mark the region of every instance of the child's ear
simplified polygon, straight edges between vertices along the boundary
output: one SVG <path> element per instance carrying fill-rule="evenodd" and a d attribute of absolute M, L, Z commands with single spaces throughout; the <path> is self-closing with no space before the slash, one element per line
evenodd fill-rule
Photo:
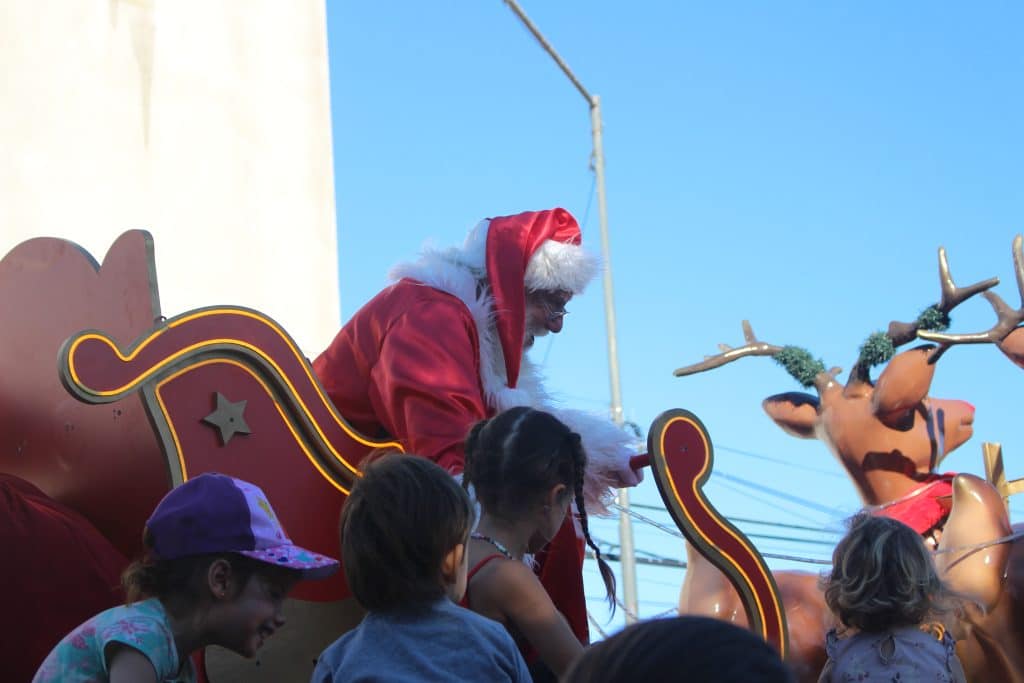
<path fill-rule="evenodd" d="M 236 579 L 233 573 L 230 563 L 225 558 L 218 558 L 209 565 L 207 573 L 207 581 L 208 587 L 214 599 L 219 600 L 230 598 L 234 592 Z"/>
<path fill-rule="evenodd" d="M 465 558 L 465 544 L 460 543 L 454 546 L 446 555 L 442 564 L 442 575 L 446 583 L 453 584 L 458 581 L 459 572 Z"/>
<path fill-rule="evenodd" d="M 564 501 L 565 497 L 568 492 L 568 488 L 563 484 L 557 484 L 550 489 L 545 499 L 545 503 L 546 507 L 555 507 Z"/>

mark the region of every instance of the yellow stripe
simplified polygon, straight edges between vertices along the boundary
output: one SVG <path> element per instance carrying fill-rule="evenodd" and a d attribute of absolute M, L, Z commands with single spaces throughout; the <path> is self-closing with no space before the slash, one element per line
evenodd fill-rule
<path fill-rule="evenodd" d="M 237 345 L 248 349 L 271 365 L 281 377 L 327 448 L 337 460 L 354 474 L 358 474 L 357 470 L 338 453 L 323 432 L 320 426 L 291 382 L 275 361 L 258 348 L 242 340 L 221 338 L 200 342 L 187 347 L 170 356 L 166 357 L 140 374 L 132 381 L 114 390 L 96 391 L 83 385 L 74 366 L 74 355 L 78 345 L 89 339 L 97 339 L 111 348 L 120 360 L 127 363 L 132 360 L 155 339 L 169 329 L 209 315 L 242 315 L 259 321 L 271 327 L 285 342 L 299 360 L 307 377 L 316 388 L 317 384 L 305 359 L 280 328 L 267 318 L 245 311 L 234 309 L 210 309 L 185 316 L 156 331 L 137 346 L 129 355 L 125 356 L 109 338 L 95 333 L 81 335 L 71 345 L 68 356 L 69 370 L 75 384 L 98 396 L 113 396 L 128 391 L 144 381 L 158 369 L 195 350 L 218 344 Z M 393 447 L 404 452 L 404 448 L 397 442 L 371 442 L 352 430 L 325 401 L 325 405 L 338 426 L 351 438 L 361 444 L 371 448 Z M 323 400 L 323 394 L 318 392 Z"/>
<path fill-rule="evenodd" d="M 668 480 L 677 501 L 693 527 L 708 545 L 716 548 L 720 554 L 728 560 L 743 577 L 748 586 L 754 588 L 748 575 L 732 556 L 713 543 L 693 521 L 692 517 L 683 505 L 674 481 L 671 475 Z M 741 539 L 729 528 L 723 524 L 720 517 L 704 503 L 704 498 L 697 485 L 698 481 L 704 474 L 711 459 L 706 457 L 704 465 L 697 477 L 693 479 L 692 488 L 698 503 L 718 525 L 753 555 L 750 546 Z M 703 430 L 689 418 L 679 417 L 672 419 L 663 427 L 659 436 L 660 440 L 660 452 L 664 460 L 665 446 L 665 436 L 670 426 L 677 421 L 683 421 L 693 426 L 701 438 L 706 452 L 710 454 L 710 448 Z M 765 625 L 766 621 L 764 606 L 757 591 L 753 591 L 761 623 Z M 771 587 L 771 581 L 765 576 L 763 567 L 757 562 L 759 572 L 766 581 L 767 585 Z M 780 614 L 778 622 L 780 632 L 785 636 Z"/>

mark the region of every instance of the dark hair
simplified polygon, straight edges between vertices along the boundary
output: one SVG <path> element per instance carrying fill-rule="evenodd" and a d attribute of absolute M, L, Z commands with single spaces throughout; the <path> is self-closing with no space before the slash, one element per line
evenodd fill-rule
<path fill-rule="evenodd" d="M 472 427 L 466 441 L 463 485 L 468 488 L 471 484 L 481 505 L 489 514 L 505 519 L 513 519 L 538 502 L 539 497 L 553 486 L 563 484 L 573 492 L 581 527 L 588 545 L 594 550 L 609 602 L 613 610 L 615 606 L 615 577 L 590 535 L 583 494 L 583 484 L 587 461 L 579 435 L 549 413 L 524 407 L 517 407 L 505 411 L 490 419 L 479 422 Z"/>
<path fill-rule="evenodd" d="M 685 680 L 725 683 L 792 683 L 794 678 L 775 650 L 762 639 L 750 631 L 720 620 L 695 616 L 685 616 L 668 619 L 658 619 L 635 624 L 587 649 L 563 679 L 564 683 L 630 683 L 637 681 L 656 683 Z"/>
<path fill-rule="evenodd" d="M 446 594 L 442 566 L 445 557 L 456 545 L 466 543 L 474 520 L 474 510 L 467 494 L 444 469 L 422 457 L 390 453 L 377 458 L 364 459 L 361 476 L 354 485 L 341 513 L 341 535 L 342 561 L 346 578 L 354 596 L 363 608 L 374 612 L 421 606 Z"/>
<path fill-rule="evenodd" d="M 263 562 L 235 553 L 212 553 L 167 560 L 159 558 L 153 549 L 153 536 L 147 528 L 143 534 L 144 555 L 128 566 L 122 574 L 121 578 L 127 605 L 143 599 L 158 598 L 170 610 L 176 612 L 201 603 L 205 597 L 203 590 L 210 565 L 220 558 L 228 563 L 238 586 L 243 588 L 253 575 L 272 577 L 298 577 L 297 571 Z"/>
<path fill-rule="evenodd" d="M 938 577 L 933 560 L 922 539 L 912 528 L 894 519 L 862 513 L 850 519 L 848 532 L 834 549 L 832 573 L 822 579 L 826 603 L 844 625 L 866 632 L 883 631 L 893 627 L 919 625 L 931 616 L 937 616 L 952 609 L 954 597 Z"/>

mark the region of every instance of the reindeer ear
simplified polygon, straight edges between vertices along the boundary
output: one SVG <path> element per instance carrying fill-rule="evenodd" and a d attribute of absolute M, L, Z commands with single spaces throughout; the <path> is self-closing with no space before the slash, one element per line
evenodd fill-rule
<path fill-rule="evenodd" d="M 872 398 L 872 407 L 876 416 L 885 419 L 894 419 L 914 408 L 927 396 L 935 370 L 935 364 L 929 362 L 935 347 L 930 344 L 903 351 L 892 358 L 877 380 Z"/>
<path fill-rule="evenodd" d="M 761 404 L 765 411 L 774 422 L 788 434 L 801 438 L 816 438 L 815 427 L 818 421 L 819 399 L 813 395 L 801 392 L 789 392 L 768 397 Z"/>

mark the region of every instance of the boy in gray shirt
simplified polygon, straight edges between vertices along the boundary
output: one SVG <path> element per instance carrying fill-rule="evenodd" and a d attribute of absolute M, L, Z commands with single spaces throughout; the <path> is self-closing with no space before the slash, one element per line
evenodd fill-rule
<path fill-rule="evenodd" d="M 461 680 L 530 683 L 530 675 L 514 641 L 500 624 L 454 604 L 465 592 L 467 568 L 466 544 L 475 515 L 467 494 L 446 471 L 422 457 L 393 454 L 375 460 L 365 466 L 344 507 L 341 520 L 342 560 L 346 578 L 355 598 L 368 613 L 359 627 L 339 638 L 320 655 L 311 683 L 421 682 Z"/>

